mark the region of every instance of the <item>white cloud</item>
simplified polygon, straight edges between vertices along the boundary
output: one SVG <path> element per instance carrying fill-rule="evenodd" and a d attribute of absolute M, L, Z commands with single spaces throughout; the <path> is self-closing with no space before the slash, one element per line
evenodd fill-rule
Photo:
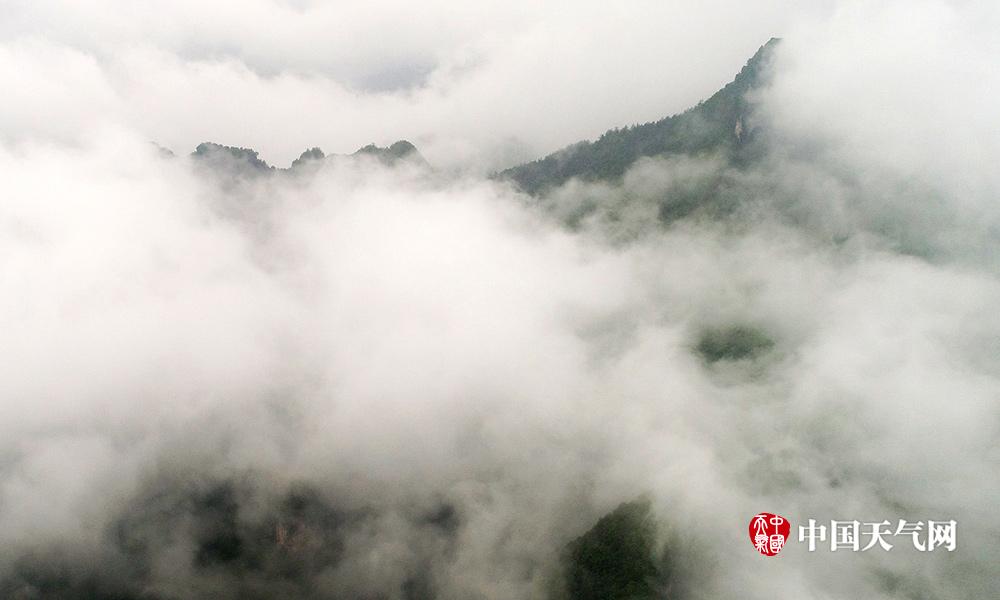
<path fill-rule="evenodd" d="M 5 3 L 0 33 L 0 79 L 16 83 L 0 99 L 0 526 L 0 583 L 30 580 L 24 564 L 103 574 L 108 585 L 139 580 L 154 594 L 235 597 L 242 584 L 277 595 L 284 581 L 238 581 L 225 570 L 198 567 L 199 537 L 231 516 L 196 504 L 228 481 L 240 527 L 268 524 L 298 484 L 316 489 L 318 510 L 344 555 L 303 575 L 315 591 L 394 596 L 416 573 L 427 573 L 441 597 L 539 598 L 562 546 L 622 500 L 647 492 L 665 530 L 692 546 L 670 546 L 700 597 L 907 597 L 915 589 L 936 597 L 988 596 L 995 590 L 997 358 L 995 247 L 998 135 L 990 104 L 996 59 L 996 11 L 986 4 L 953 4 L 723 5 L 426 5 L 417 16 L 394 4 L 233 3 L 146 4 Z M 712 93 L 769 36 L 782 33 L 774 87 L 759 97 L 783 150 L 751 171 L 727 173 L 745 194 L 748 219 L 655 226 L 659 199 L 673 188 L 729 169 L 719 158 L 650 159 L 635 166 L 620 184 L 569 184 L 541 204 L 560 216 L 583 198 L 614 208 L 617 222 L 596 217 L 571 233 L 505 186 L 474 175 L 450 176 L 360 162 L 327 162 L 309 178 L 283 174 L 237 183 L 215 180 L 182 155 L 203 139 L 248 146 L 282 166 L 308 145 L 345 153 L 369 141 L 411 138 L 434 163 L 474 173 L 510 154 L 548 150 L 613 125 L 662 117 Z M 746 519 L 761 509 L 795 518 L 958 519 L 958 552 L 807 556 L 793 547 L 764 567 L 745 539 Z M 759 329 L 774 344 L 756 359 L 708 361 L 696 350 L 705 329 L 736 324 Z M 172 147 L 181 157 L 160 157 L 150 139 Z"/>
<path fill-rule="evenodd" d="M 383 144 L 405 137 L 415 142 L 435 164 L 448 168 L 491 168 L 544 153 L 581 138 L 596 136 L 611 125 L 648 121 L 686 108 L 727 82 L 760 44 L 784 30 L 790 18 L 792 2 L 770 2 L 757 5 L 640 3 L 617 8 L 585 3 L 501 3 L 458 7 L 446 2 L 420 6 L 390 2 L 373 5 L 318 4 L 299 7 L 261 2 L 171 3 L 169 7 L 109 2 L 96 6 L 51 1 L 11 5 L 1 32 L 6 46 L 17 48 L 27 39 L 44 40 L 48 53 L 72 52 L 80 57 L 54 65 L 43 56 L 22 56 L 17 64 L 39 105 L 0 105 L 20 122 L 66 122 L 65 103 L 78 95 L 59 92 L 68 80 L 82 90 L 79 117 L 60 134 L 76 133 L 95 118 L 109 118 L 182 153 L 204 140 L 254 147 L 269 161 L 285 166 L 305 148 L 319 145 L 329 152 L 350 152 L 371 141 Z M 392 91 L 395 72 L 402 87 Z"/>

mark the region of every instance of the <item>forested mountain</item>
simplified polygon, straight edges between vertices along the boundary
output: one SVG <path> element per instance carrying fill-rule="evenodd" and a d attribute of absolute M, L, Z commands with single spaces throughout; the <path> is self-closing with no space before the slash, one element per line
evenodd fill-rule
<path fill-rule="evenodd" d="M 325 154 L 319 147 L 311 148 L 303 152 L 300 157 L 294 160 L 288 169 L 276 168 L 260 158 L 257 151 L 247 148 L 230 146 L 209 142 L 200 143 L 191 155 L 192 158 L 213 170 L 242 175 L 258 175 L 278 171 L 294 171 L 316 162 L 354 157 L 371 157 L 388 166 L 392 166 L 402 161 L 407 161 L 422 164 L 427 164 L 413 144 L 405 140 L 400 140 L 387 147 L 380 147 L 373 144 L 366 145 L 350 155 Z"/>
<path fill-rule="evenodd" d="M 584 141 L 576 143 L 538 160 L 508 169 L 500 173 L 498 177 L 513 180 L 524 191 L 536 196 L 575 178 L 587 181 L 618 179 L 637 160 L 643 157 L 677 154 L 698 155 L 708 153 L 722 153 L 733 163 L 740 164 L 753 158 L 759 150 L 752 111 L 746 98 L 747 92 L 766 83 L 766 68 L 772 52 L 780 40 L 774 37 L 759 49 L 732 81 L 708 99 L 683 113 L 641 125 L 609 130 L 594 142 Z"/>
<path fill-rule="evenodd" d="M 751 161 L 761 150 L 759 131 L 746 96 L 748 92 L 766 83 L 767 64 L 773 50 L 780 40 L 773 37 L 756 52 L 734 79 L 711 97 L 685 112 L 650 123 L 609 130 L 596 141 L 580 141 L 538 160 L 507 169 L 497 174 L 497 178 L 512 180 L 522 190 L 533 195 L 540 195 L 574 178 L 584 181 L 616 181 L 640 158 L 656 156 L 722 154 L 730 164 L 739 165 Z M 259 175 L 278 170 L 295 170 L 315 161 L 351 157 L 371 156 L 390 166 L 404 160 L 426 165 L 426 161 L 409 141 L 400 140 L 385 148 L 370 144 L 349 155 L 325 155 L 319 147 L 308 149 L 286 169 L 279 169 L 260 159 L 256 150 L 208 142 L 200 143 L 191 156 L 212 169 L 247 175 Z"/>

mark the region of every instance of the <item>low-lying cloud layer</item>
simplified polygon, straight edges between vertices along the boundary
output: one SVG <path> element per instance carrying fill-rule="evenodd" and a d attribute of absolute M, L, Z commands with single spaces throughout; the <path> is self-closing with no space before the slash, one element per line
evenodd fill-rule
<path fill-rule="evenodd" d="M 579 8 L 507 9 L 445 19 L 444 36 L 430 35 L 448 7 L 433 6 L 413 24 L 384 7 L 376 20 L 302 2 L 194 9 L 181 4 L 156 20 L 140 9 L 88 11 L 86 28 L 70 28 L 54 4 L 3 5 L 0 75 L 20 82 L 0 103 L 0 434 L 0 595 L 21 598 L 558 598 L 565 545 L 621 503 L 647 497 L 672 574 L 662 593 L 687 598 L 977 598 L 997 596 L 1000 351 L 1000 283 L 996 276 L 1000 136 L 988 93 L 996 88 L 996 8 L 976 3 L 821 7 L 781 17 L 779 4 L 669 15 Z M 760 124 L 774 139 L 771 153 L 752 168 L 737 169 L 712 156 L 643 159 L 615 183 L 571 182 L 539 200 L 473 174 L 500 164 L 502 134 L 531 150 L 546 150 L 617 123 L 662 116 L 720 87 L 761 42 L 779 32 L 786 38 L 773 60 L 773 85 L 755 94 Z M 958 520 L 957 551 L 786 552 L 765 561 L 746 543 L 746 520 L 763 509 L 793 519 Z M 186 154 L 203 139 L 254 147 L 282 165 L 317 143 L 334 152 L 411 136 L 436 170 L 407 160 L 391 167 L 367 156 L 322 161 L 310 169 L 237 177 Z M 722 178 L 730 195 L 673 221 L 662 217 L 671 197 Z M 703 67 L 649 45 L 657 26 L 710 51 Z M 567 76 L 538 89 L 545 36 L 573 41 L 551 63 Z M 256 46 L 219 24 L 228 20 L 250 31 L 273 19 L 276 31 Z M 329 36 L 302 16 L 363 21 Z M 603 87 L 636 89 L 636 98 L 587 95 Z M 612 52 L 593 31 L 624 39 L 621 53 Z M 396 41 L 382 46 L 361 35 L 371 28 Z M 718 25 L 718 32 L 688 32 L 691 23 Z M 167 157 L 150 138 L 178 152 Z"/>

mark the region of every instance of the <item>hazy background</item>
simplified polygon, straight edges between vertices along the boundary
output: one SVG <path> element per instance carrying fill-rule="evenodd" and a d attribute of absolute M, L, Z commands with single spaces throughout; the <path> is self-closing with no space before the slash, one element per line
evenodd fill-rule
<path fill-rule="evenodd" d="M 999 506 L 1000 283 L 997 279 L 1000 122 L 996 114 L 1000 13 L 992 3 L 599 3 L 363 4 L 292 2 L 0 2 L 0 423 L 0 584 L 24 597 L 95 597 L 125 588 L 136 597 L 544 598 L 561 548 L 619 503 L 647 494 L 688 598 L 984 598 L 997 596 Z M 744 173 L 748 211 L 738 220 L 657 225 L 651 200 L 674 183 L 720 167 L 709 159 L 644 159 L 617 185 L 567 185 L 539 203 L 481 175 L 616 126 L 655 119 L 688 108 L 724 85 L 772 35 L 785 38 L 773 63 L 774 84 L 754 98 L 782 144 L 759 166 Z M 776 559 L 762 559 L 747 542 L 747 521 L 760 510 L 803 519 L 958 520 L 958 551 L 919 554 L 900 537 L 893 552 L 808 553 L 794 542 Z M 338 153 L 409 138 L 435 169 L 333 160 L 308 176 L 282 175 L 236 181 L 198 167 L 186 156 L 202 140 L 253 148 L 282 167 L 311 145 Z M 322 525 L 296 539 L 308 565 L 215 563 L 198 553 L 219 526 L 271 531 L 282 518 Z M 773 345 L 750 359 L 708 361 L 696 349 L 706 330 L 737 325 L 763 330 Z M 626 209 L 614 224 L 596 217 L 570 232 L 546 209 L 586 197 Z M 305 497 L 305 509 L 287 508 L 289 494 Z M 149 141 L 171 148 L 178 157 L 166 159 Z"/>
<path fill-rule="evenodd" d="M 188 151 L 204 140 L 258 149 L 264 159 L 284 167 L 306 147 L 319 146 L 328 152 L 351 152 L 366 144 L 409 139 L 438 167 L 493 169 L 536 157 L 568 143 L 596 135 L 613 125 L 654 120 L 686 108 L 714 92 L 764 42 L 801 20 L 828 16 L 829 6 L 804 7 L 798 2 L 635 2 L 611 9 L 601 2 L 426 2 L 415 8 L 411 3 L 378 0 L 369 3 L 244 1 L 236 2 L 5 2 L 0 27 L 2 77 L 7 83 L 2 108 L 4 136 L 15 140 L 40 134 L 71 142 L 109 125 L 126 127 L 177 151 Z"/>

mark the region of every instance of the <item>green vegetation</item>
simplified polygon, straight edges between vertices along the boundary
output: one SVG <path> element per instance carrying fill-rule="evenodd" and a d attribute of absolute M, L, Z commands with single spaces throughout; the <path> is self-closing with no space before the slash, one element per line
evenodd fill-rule
<path fill-rule="evenodd" d="M 400 161 L 405 160 L 415 161 L 422 164 L 426 164 L 423 158 L 411 142 L 404 140 L 400 140 L 385 148 L 370 144 L 361 148 L 353 154 L 354 156 L 365 155 L 369 155 L 378 159 L 386 165 L 394 165 Z"/>
<path fill-rule="evenodd" d="M 741 164 L 756 155 L 750 108 L 745 98 L 747 92 L 763 83 L 768 57 L 778 41 L 775 37 L 758 50 L 732 82 L 708 99 L 683 113 L 650 123 L 608 131 L 595 142 L 579 142 L 541 159 L 503 171 L 498 176 L 516 182 L 521 189 L 533 195 L 538 195 L 573 178 L 590 181 L 619 179 L 636 160 L 642 157 L 675 154 L 695 155 L 720 152 L 726 154 L 734 164 Z"/>
<path fill-rule="evenodd" d="M 314 147 L 303 152 L 298 158 L 293 161 L 290 168 L 294 170 L 305 166 L 316 161 L 322 161 L 325 157 L 324 153 L 319 147 Z"/>
<path fill-rule="evenodd" d="M 198 145 L 191 157 L 200 163 L 217 172 L 246 176 L 262 175 L 283 171 L 294 171 L 310 165 L 317 165 L 328 159 L 344 159 L 347 155 L 327 155 L 317 146 L 303 152 L 300 157 L 294 160 L 288 169 L 275 168 L 259 157 L 258 152 L 248 148 L 222 145 L 210 142 L 205 142 Z M 426 162 L 413 144 L 405 140 L 400 140 L 387 147 L 380 147 L 372 144 L 362 147 L 350 156 L 372 156 L 389 167 L 405 160 L 426 166 Z"/>
<path fill-rule="evenodd" d="M 564 592 L 566 600 L 638 600 L 664 597 L 657 592 L 663 579 L 656 549 L 656 529 L 648 500 L 639 500 L 621 505 L 616 509 L 600 519 L 591 529 L 568 545 L 564 563 Z"/>
<path fill-rule="evenodd" d="M 192 154 L 193 158 L 217 163 L 223 161 L 228 161 L 235 165 L 239 165 L 257 171 L 269 171 L 274 169 L 259 157 L 258 152 L 248 148 L 226 146 L 210 142 L 205 142 L 198 145 Z"/>
<path fill-rule="evenodd" d="M 744 325 L 735 325 L 724 327 L 706 329 L 701 334 L 696 350 L 706 362 L 713 363 L 725 360 L 734 360 L 753 359 L 770 350 L 774 345 L 774 341 L 762 331 L 756 328 Z"/>

